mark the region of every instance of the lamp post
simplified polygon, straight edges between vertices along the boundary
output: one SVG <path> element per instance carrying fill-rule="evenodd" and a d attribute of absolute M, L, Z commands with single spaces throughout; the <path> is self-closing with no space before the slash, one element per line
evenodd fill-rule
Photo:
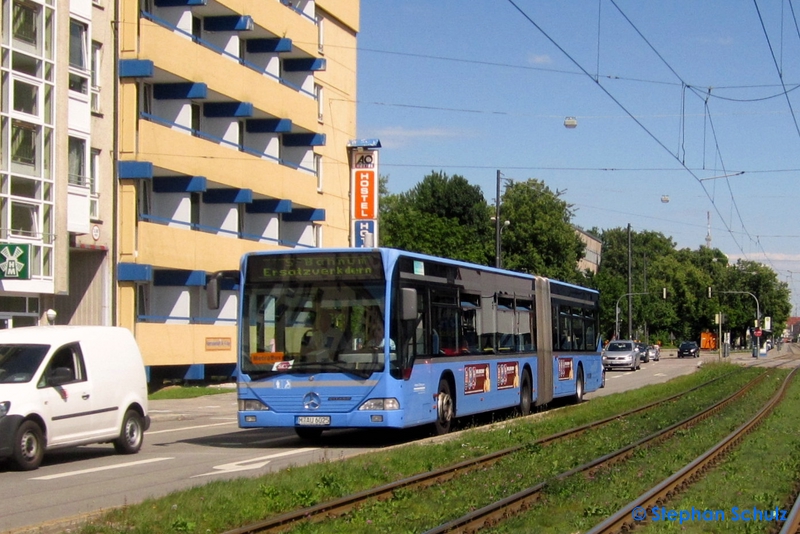
<path fill-rule="evenodd" d="M 719 291 L 719 293 L 732 294 L 747 294 L 753 297 L 756 303 L 757 310 L 756 313 L 756 319 L 755 324 L 756 328 L 759 328 L 759 323 L 761 315 L 759 302 L 757 298 L 753 293 L 745 291 Z M 753 344 L 752 356 L 757 358 L 759 346 L 758 345 L 758 339 Z"/>
<path fill-rule="evenodd" d="M 496 253 L 495 266 L 498 268 L 502 268 L 502 253 L 501 240 L 502 232 L 511 224 L 509 220 L 504 220 L 501 226 L 497 217 L 494 216 L 490 219 L 495 222 L 496 229 L 499 226 L 499 232 L 497 241 L 496 246 Z"/>
<path fill-rule="evenodd" d="M 627 293 L 620 296 L 617 300 L 615 308 L 615 333 L 614 335 L 615 339 L 619 339 L 620 335 L 619 330 L 619 314 L 620 310 L 619 305 L 620 301 L 625 297 L 631 297 L 637 295 L 647 295 L 650 293 L 642 292 L 637 293 Z M 631 334 L 630 327 L 629 328 L 629 334 Z M 630 314 L 630 307 L 629 312 Z"/>

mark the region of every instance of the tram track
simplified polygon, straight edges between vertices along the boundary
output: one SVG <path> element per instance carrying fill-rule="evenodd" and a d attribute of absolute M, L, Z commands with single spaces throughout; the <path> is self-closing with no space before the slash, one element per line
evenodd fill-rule
<path fill-rule="evenodd" d="M 626 505 L 610 517 L 589 531 L 588 534 L 608 534 L 629 532 L 638 527 L 647 524 L 654 506 L 664 506 L 687 488 L 703 477 L 705 473 L 716 465 L 728 454 L 751 432 L 766 419 L 773 410 L 782 400 L 788 386 L 797 373 L 797 367 L 788 375 L 775 395 L 751 418 L 700 456 L 680 470 L 661 482 Z M 634 520 L 634 509 L 647 511 L 642 519 Z M 797 532 L 797 516 L 794 528 L 789 524 L 787 532 Z"/>
<path fill-rule="evenodd" d="M 757 384 L 766 377 L 766 373 L 761 375 L 728 397 L 698 413 L 615 451 L 557 475 L 552 481 L 560 481 L 581 473 L 589 473 L 602 468 L 606 468 L 627 458 L 638 449 L 652 446 L 671 437 L 677 432 L 691 427 L 710 417 L 734 402 L 740 399 Z M 495 525 L 513 516 L 523 513 L 540 499 L 542 492 L 553 482 L 545 481 L 516 493 L 463 516 L 429 530 L 424 534 L 440 534 L 448 532 L 457 532 L 472 533 Z"/>
<path fill-rule="evenodd" d="M 728 373 L 682 392 L 636 408 L 525 443 L 424 473 L 315 505 L 281 514 L 252 524 L 228 531 L 224 534 L 249 534 L 287 531 L 302 522 L 318 522 L 334 519 L 345 515 L 369 502 L 391 499 L 398 490 L 420 490 L 450 481 L 455 478 L 477 470 L 487 468 L 501 460 L 527 448 L 549 445 L 563 439 L 571 438 L 588 431 L 669 403 L 731 375 Z M 681 424 L 690 425 L 689 421 L 699 422 L 744 395 L 767 376 L 766 372 L 756 377 L 733 394 L 689 418 L 667 428 L 663 432 L 675 432 Z M 610 454 L 560 475 L 566 477 L 582 470 L 596 469 L 600 466 L 623 459 L 625 455 L 645 442 L 640 440 L 626 447 L 624 451 Z M 445 532 L 453 529 L 449 527 L 444 530 L 432 530 L 431 532 Z M 533 493 L 539 493 L 545 485 L 541 484 Z M 648 436 L 652 441 L 656 436 Z"/>

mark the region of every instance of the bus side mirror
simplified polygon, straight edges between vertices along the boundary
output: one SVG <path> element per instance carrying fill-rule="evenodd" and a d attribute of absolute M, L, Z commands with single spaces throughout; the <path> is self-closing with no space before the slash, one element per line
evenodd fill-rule
<path fill-rule="evenodd" d="M 413 320 L 417 319 L 417 290 L 413 288 L 401 288 L 401 311 L 402 315 L 401 319 L 404 321 Z"/>
<path fill-rule="evenodd" d="M 222 280 L 227 279 L 231 280 L 235 283 L 238 283 L 239 279 L 239 270 L 231 270 L 229 271 L 217 271 L 208 276 L 206 280 L 206 290 L 207 308 L 210 310 L 215 310 L 219 309 L 220 303 L 220 293 Z"/>
<path fill-rule="evenodd" d="M 217 310 L 219 307 L 220 294 L 219 273 L 213 273 L 207 280 L 206 290 L 207 306 L 208 310 Z"/>

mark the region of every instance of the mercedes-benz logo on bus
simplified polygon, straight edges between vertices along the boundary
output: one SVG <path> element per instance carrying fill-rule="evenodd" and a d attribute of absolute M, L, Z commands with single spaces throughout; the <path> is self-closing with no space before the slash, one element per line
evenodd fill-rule
<path fill-rule="evenodd" d="M 316 410 L 320 408 L 321 402 L 321 398 L 316 392 L 312 392 L 305 395 L 303 399 L 303 404 L 305 409 L 312 410 Z"/>

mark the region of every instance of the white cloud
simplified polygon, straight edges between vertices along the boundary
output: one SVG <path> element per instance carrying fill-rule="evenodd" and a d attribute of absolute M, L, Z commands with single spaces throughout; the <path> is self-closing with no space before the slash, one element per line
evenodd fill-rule
<path fill-rule="evenodd" d="M 545 54 L 529 54 L 528 58 L 528 62 L 535 65 L 540 65 L 551 64 L 553 63 L 552 59 L 549 55 Z"/>

